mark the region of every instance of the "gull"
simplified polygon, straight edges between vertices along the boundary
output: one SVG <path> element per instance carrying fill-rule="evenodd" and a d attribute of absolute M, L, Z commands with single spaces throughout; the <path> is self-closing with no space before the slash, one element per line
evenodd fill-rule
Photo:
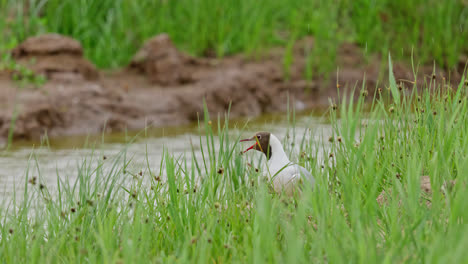
<path fill-rule="evenodd" d="M 272 181 L 275 191 L 279 193 L 284 191 L 286 193 L 290 195 L 295 192 L 297 184 L 305 181 L 310 183 L 313 187 L 315 184 L 315 178 L 303 167 L 290 161 L 285 152 L 281 143 L 277 137 L 269 132 L 257 132 L 253 137 L 246 139 L 240 140 L 240 142 L 255 141 L 255 143 L 244 151 L 244 153 L 252 149 L 264 153 L 268 161 L 267 164 L 267 177 Z"/>

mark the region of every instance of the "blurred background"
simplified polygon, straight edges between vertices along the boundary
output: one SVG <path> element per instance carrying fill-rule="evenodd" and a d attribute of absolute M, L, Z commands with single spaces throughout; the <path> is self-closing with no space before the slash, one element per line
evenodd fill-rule
<path fill-rule="evenodd" d="M 52 137 L 141 129 L 150 126 L 161 127 L 192 123 L 203 115 L 203 99 L 211 112 L 224 114 L 229 110 L 232 117 L 261 116 L 270 113 L 284 113 L 294 108 L 299 111 L 323 109 L 336 99 L 340 89 L 352 88 L 365 83 L 370 95 L 386 83 L 390 54 L 393 61 L 393 70 L 401 86 L 413 87 L 417 79 L 434 78 L 457 82 L 464 72 L 468 57 L 468 2 L 464 0 L 335 0 L 257 0 L 181 0 L 177 1 L 129 0 L 0 0 L 0 137 L 4 143 L 16 140 L 38 140 L 45 136 Z"/>
<path fill-rule="evenodd" d="M 466 54 L 468 50 L 468 4 L 466 0 L 429 1 L 423 0 L 380 0 L 339 0 L 333 1 L 307 0 L 269 1 L 228 0 L 224 1 L 212 0 L 153 1 L 149 0 L 103 0 L 99 1 L 83 0 L 1 0 L 0 26 L 1 36 L 0 47 L 3 52 L 13 48 L 28 37 L 47 32 L 54 32 L 73 37 L 82 43 L 87 57 L 100 68 L 114 68 L 126 65 L 144 41 L 162 32 L 168 33 L 178 48 L 197 56 L 211 55 L 220 57 L 238 53 L 254 54 L 272 46 L 285 46 L 306 36 L 312 36 L 317 40 L 313 55 L 317 69 L 324 70 L 333 68 L 337 48 L 344 42 L 357 43 L 367 54 L 378 53 L 386 55 L 390 50 L 397 59 L 410 60 L 412 55 L 421 63 L 430 63 L 434 60 L 441 66 L 452 67 L 458 63 L 461 54 Z"/>

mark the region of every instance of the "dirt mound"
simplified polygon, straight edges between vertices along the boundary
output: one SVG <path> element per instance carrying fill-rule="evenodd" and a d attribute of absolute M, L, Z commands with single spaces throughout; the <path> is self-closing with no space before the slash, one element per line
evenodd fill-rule
<path fill-rule="evenodd" d="M 218 65 L 215 69 L 207 68 L 203 76 L 195 83 L 191 85 L 192 89 L 188 89 L 183 93 L 176 94 L 183 111 L 190 121 L 194 121 L 203 116 L 203 99 L 207 104 L 209 111 L 213 113 L 222 113 L 230 109 L 230 113 L 232 117 L 243 116 L 257 116 L 263 113 L 270 112 L 285 111 L 287 105 L 288 95 L 298 110 L 303 110 L 306 100 L 312 105 L 320 102 L 325 103 L 322 97 L 318 96 L 315 89 L 306 81 L 299 79 L 284 80 L 281 65 L 273 60 L 265 60 L 260 64 L 241 58 L 232 59 L 229 63 Z M 305 90 L 310 92 L 308 96 L 304 96 Z"/>
<path fill-rule="evenodd" d="M 136 54 L 132 60 L 130 66 L 137 69 L 147 75 L 150 81 L 162 85 L 175 85 L 188 83 L 192 81 L 190 66 L 196 63 L 194 59 L 182 53 L 176 48 L 167 34 L 160 34 L 147 41 L 143 46 Z"/>
<path fill-rule="evenodd" d="M 48 79 L 64 79 L 73 80 L 82 79 L 93 80 L 97 79 L 99 75 L 95 67 L 87 60 L 83 56 L 83 50 L 81 44 L 74 39 L 56 34 L 46 34 L 27 39 L 12 51 L 13 58 L 20 64 L 34 71 L 35 73 L 43 75 Z"/>
<path fill-rule="evenodd" d="M 83 50 L 79 42 L 69 37 L 58 35 L 60 34 L 46 34 L 41 36 L 32 37 L 27 39 L 17 47 L 13 51 L 13 56 L 18 57 L 36 55 L 46 55 L 59 53 L 63 53 L 74 54 L 78 56 L 83 56 Z"/>

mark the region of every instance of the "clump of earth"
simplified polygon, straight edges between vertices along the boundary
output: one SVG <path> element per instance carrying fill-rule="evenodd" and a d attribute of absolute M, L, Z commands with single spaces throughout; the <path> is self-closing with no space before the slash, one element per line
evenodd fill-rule
<path fill-rule="evenodd" d="M 76 80 L 81 79 L 94 80 L 98 79 L 99 74 L 94 65 L 83 57 L 83 49 L 80 43 L 72 38 L 55 34 L 45 34 L 35 37 L 29 38 L 15 48 L 12 52 L 12 56 L 16 62 L 30 69 L 36 73 L 45 76 L 48 80 L 59 79 L 65 79 Z"/>

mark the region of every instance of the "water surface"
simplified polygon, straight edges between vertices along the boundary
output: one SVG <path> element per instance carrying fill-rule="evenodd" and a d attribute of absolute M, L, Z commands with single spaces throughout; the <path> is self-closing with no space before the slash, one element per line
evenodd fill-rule
<path fill-rule="evenodd" d="M 177 157 L 191 157 L 193 147 L 196 159 L 201 160 L 201 144 L 204 144 L 204 132 L 198 128 L 197 123 L 183 126 L 149 129 L 137 132 L 59 138 L 37 142 L 16 142 L 11 150 L 0 154 L 0 199 L 5 200 L 11 199 L 15 192 L 18 197 L 23 192 L 27 173 L 30 177 L 37 177 L 52 191 L 57 184 L 57 176 L 63 181 L 73 181 L 78 175 L 78 167 L 83 165 L 83 161 L 97 163 L 98 159 L 109 160 L 109 163 L 125 149 L 125 158 L 132 161 L 129 170 L 134 173 L 142 172 L 147 174 L 148 166 L 152 172 L 159 170 L 164 149 Z M 304 135 L 314 141 L 323 142 L 323 138 L 331 134 L 331 126 L 315 114 L 308 113 L 297 116 L 294 121 L 284 115 L 268 115 L 250 120 L 243 119 L 230 121 L 229 130 L 234 139 L 240 136 L 245 137 L 250 137 L 257 131 L 270 131 L 289 145 L 284 147 L 288 150 L 293 161 L 300 155 L 299 145 Z M 248 155 L 261 157 L 260 153 L 250 152 Z M 240 148 L 249 146 L 239 145 Z M 213 127 L 218 126 L 214 122 Z"/>

